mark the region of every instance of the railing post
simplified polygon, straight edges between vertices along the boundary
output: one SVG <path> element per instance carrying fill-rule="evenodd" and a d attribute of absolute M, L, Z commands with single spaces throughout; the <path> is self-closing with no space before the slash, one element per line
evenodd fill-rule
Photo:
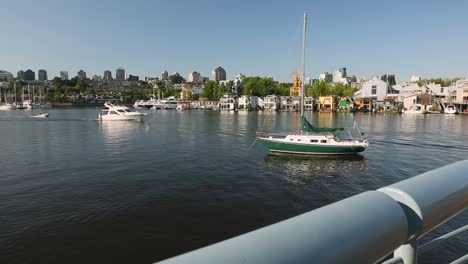
<path fill-rule="evenodd" d="M 404 264 L 416 264 L 417 262 L 417 242 L 418 241 L 414 240 L 412 242 L 408 242 L 407 244 L 402 245 L 394 251 L 394 257 L 400 257 L 403 261 Z"/>

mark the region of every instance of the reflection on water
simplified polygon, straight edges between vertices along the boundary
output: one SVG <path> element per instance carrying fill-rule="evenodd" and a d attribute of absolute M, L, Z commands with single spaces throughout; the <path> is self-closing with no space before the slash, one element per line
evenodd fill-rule
<path fill-rule="evenodd" d="M 100 130 L 101 131 L 106 143 L 111 144 L 121 144 L 126 141 L 131 137 L 135 136 L 135 131 L 142 128 L 146 128 L 148 126 L 144 122 L 130 121 L 112 121 L 106 122 L 102 121 L 104 122 L 99 122 Z"/>
<path fill-rule="evenodd" d="M 23 112 L 0 113 L 0 135 L 3 139 L 0 154 L 0 263 L 63 263 L 74 258 L 83 263 L 150 263 L 253 230 L 368 190 L 373 190 L 468 157 L 468 115 L 452 115 L 410 116 L 363 113 L 347 114 L 305 113 L 312 124 L 323 126 L 350 126 L 355 120 L 370 139 L 369 148 L 359 156 L 287 156 L 269 155 L 267 150 L 261 143 L 254 144 L 258 131 L 269 133 L 288 133 L 297 131 L 300 113 L 273 112 L 155 111 L 145 117 L 144 122 L 94 122 L 100 109 L 87 108 L 83 109 L 50 109 L 51 118 L 42 123 L 18 116 Z M 468 247 L 468 239 L 460 237 L 453 243 L 423 255 L 424 263 L 446 263 L 448 257 L 452 260 L 464 253 Z M 468 214 L 462 214 L 440 228 L 442 235 L 468 222 Z"/>
<path fill-rule="evenodd" d="M 276 155 L 268 154 L 265 158 L 266 166 L 272 169 L 281 171 L 283 176 L 287 179 L 294 182 L 299 182 L 306 181 L 312 178 L 319 178 L 323 179 L 333 177 L 345 177 L 351 175 L 358 175 L 367 171 L 367 162 L 364 156 L 358 155 L 328 156 L 312 156 Z"/>

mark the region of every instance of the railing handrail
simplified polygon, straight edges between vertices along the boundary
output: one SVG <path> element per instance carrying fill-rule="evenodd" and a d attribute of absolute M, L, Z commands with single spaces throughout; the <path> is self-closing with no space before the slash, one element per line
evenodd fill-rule
<path fill-rule="evenodd" d="M 468 207 L 468 160 L 454 163 L 377 190 L 365 192 L 303 214 L 266 227 L 160 262 L 164 264 L 179 263 L 350 263 L 377 263 L 397 249 L 402 251 L 394 256 L 400 258 L 406 263 L 415 263 L 416 255 L 417 239 L 462 211 Z M 415 248 L 408 257 L 402 253 L 409 251 L 402 246 Z"/>

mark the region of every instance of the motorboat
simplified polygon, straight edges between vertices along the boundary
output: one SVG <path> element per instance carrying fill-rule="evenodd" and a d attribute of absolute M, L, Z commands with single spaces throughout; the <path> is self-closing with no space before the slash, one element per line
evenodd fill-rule
<path fill-rule="evenodd" d="M 124 106 L 117 106 L 111 103 L 107 102 L 104 105 L 106 109 L 103 110 L 98 116 L 99 120 L 104 121 L 130 121 L 132 120 L 137 121 L 141 121 L 143 117 L 147 114 L 145 113 L 131 111 L 128 107 Z"/>
<path fill-rule="evenodd" d="M 31 100 L 25 100 L 23 103 L 23 107 L 25 107 L 25 109 L 31 109 L 33 108 L 33 104 Z"/>
<path fill-rule="evenodd" d="M 422 105 L 420 104 L 412 104 L 409 109 L 404 111 L 405 114 L 426 114 L 427 112 L 426 110 L 422 109 Z"/>
<path fill-rule="evenodd" d="M 49 113 L 43 113 L 36 115 L 30 117 L 35 118 L 48 118 L 49 117 Z"/>
<path fill-rule="evenodd" d="M 17 107 L 13 104 L 7 103 L 3 104 L 0 104 L 0 110 L 13 110 Z"/>
<path fill-rule="evenodd" d="M 175 98 L 174 96 L 171 96 L 166 99 L 158 100 L 160 101 L 151 108 L 152 109 L 176 109 L 178 104 L 178 102 Z"/>
<path fill-rule="evenodd" d="M 447 114 L 457 114 L 458 112 L 458 110 L 456 106 L 452 104 L 450 104 L 446 106 L 444 110 L 444 113 Z"/>
<path fill-rule="evenodd" d="M 149 100 L 139 100 L 135 101 L 134 105 L 132 106 L 135 108 L 146 108 L 150 109 L 154 107 L 160 103 L 159 100 L 157 100 L 155 96 L 151 96 Z"/>

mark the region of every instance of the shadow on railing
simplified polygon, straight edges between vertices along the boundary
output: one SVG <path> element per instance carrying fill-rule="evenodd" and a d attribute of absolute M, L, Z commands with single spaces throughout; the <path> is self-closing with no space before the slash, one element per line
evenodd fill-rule
<path fill-rule="evenodd" d="M 385 187 L 375 191 L 368 191 L 269 226 L 160 262 L 164 264 L 179 263 L 379 263 L 393 253 L 393 258 L 381 262 L 387 264 L 394 263 L 417 264 L 417 255 L 433 248 L 450 239 L 467 231 L 468 225 L 418 247 L 418 240 L 432 230 L 463 211 L 468 205 L 468 160 L 458 162 Z M 452 263 L 468 263 L 468 254 Z"/>

